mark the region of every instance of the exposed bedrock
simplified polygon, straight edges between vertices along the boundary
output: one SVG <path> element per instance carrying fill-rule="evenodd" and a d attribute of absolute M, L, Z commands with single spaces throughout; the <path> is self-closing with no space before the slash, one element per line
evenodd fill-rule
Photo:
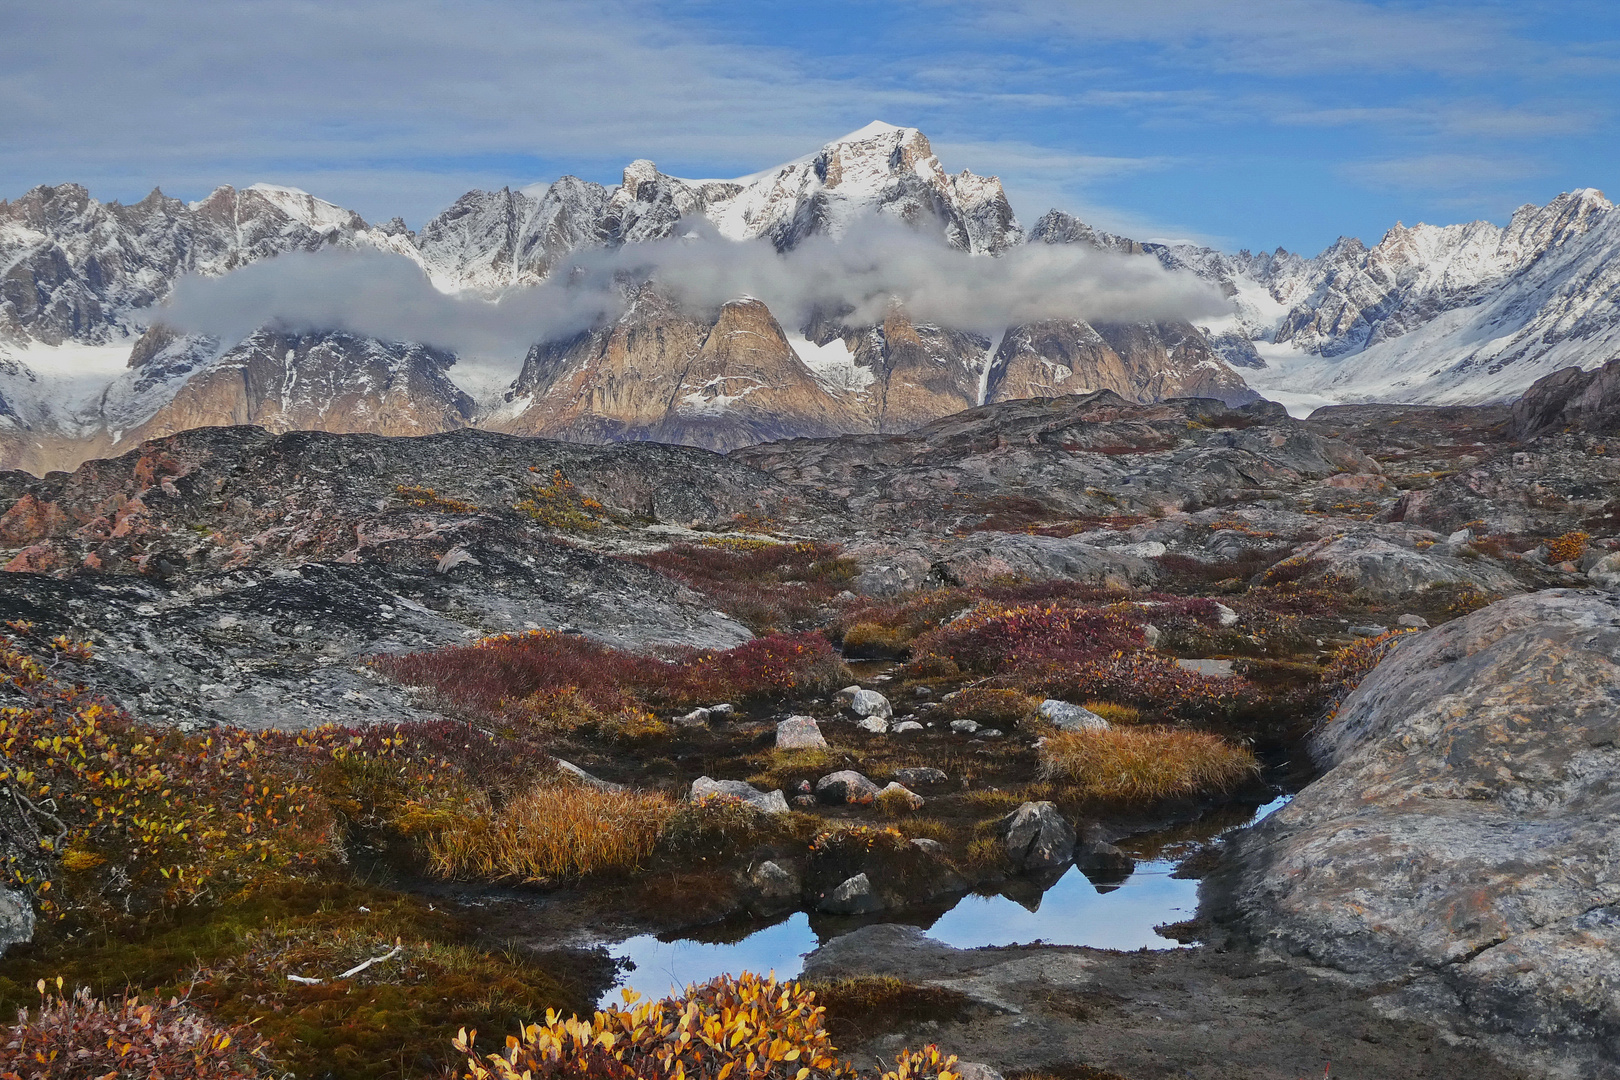
<path fill-rule="evenodd" d="M 1552 1073 L 1574 1076 L 1615 1076 L 1620 1058 L 1620 738 L 1620 596 L 1563 589 L 1516 596 L 1406 641 L 1379 665 L 1314 738 L 1312 752 L 1327 772 L 1259 826 L 1233 839 L 1225 864 L 1202 888 L 1207 910 L 1260 942 L 1393 987 L 1402 1006 L 1440 1025 L 1506 1037 L 1545 1056 Z"/>

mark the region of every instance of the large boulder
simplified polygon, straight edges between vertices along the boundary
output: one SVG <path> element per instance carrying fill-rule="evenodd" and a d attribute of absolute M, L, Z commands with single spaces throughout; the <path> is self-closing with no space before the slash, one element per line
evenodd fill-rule
<path fill-rule="evenodd" d="M 35 915 L 30 901 L 24 894 L 0 887 L 0 956 L 12 945 L 26 943 L 32 940 L 35 927 Z"/>
<path fill-rule="evenodd" d="M 876 784 L 856 770 L 842 770 L 822 777 L 815 785 L 815 796 L 822 803 L 831 805 L 856 804 L 872 804 L 881 790 Z"/>
<path fill-rule="evenodd" d="M 789 808 L 783 791 L 779 789 L 768 792 L 762 791 L 743 781 L 727 780 L 715 780 L 707 776 L 702 776 L 693 782 L 689 797 L 693 802 L 715 797 L 736 798 L 762 812 L 772 814 L 787 813 Z"/>
<path fill-rule="evenodd" d="M 776 731 L 776 748 L 787 750 L 813 750 L 826 749 L 828 745 L 817 721 L 810 716 L 792 716 L 778 723 Z"/>
<path fill-rule="evenodd" d="M 1550 1054 L 1582 1076 L 1580 1061 L 1620 1060 L 1620 596 L 1585 591 L 1551 590 L 1503 600 L 1467 617 L 1404 640 L 1361 684 L 1314 740 L 1313 753 L 1328 772 L 1258 826 L 1234 838 L 1222 868 L 1203 883 L 1210 912 L 1272 945 L 1375 980 L 1402 980 L 1407 1002 L 1441 1024 L 1460 1016 Z"/>
<path fill-rule="evenodd" d="M 1312 578 L 1330 578 L 1375 596 L 1402 598 L 1440 584 L 1466 584 L 1488 593 L 1511 593 L 1523 589 L 1515 577 L 1497 565 L 1481 558 L 1461 558 L 1441 553 L 1441 548 L 1421 550 L 1367 534 L 1350 534 L 1323 540 L 1295 553 L 1294 557 L 1308 563 Z"/>
<path fill-rule="evenodd" d="M 1054 804 L 1048 801 L 1027 802 L 999 822 L 998 831 L 1006 856 L 1013 865 L 1026 872 L 1044 871 L 1065 865 L 1073 858 L 1076 840 L 1076 831 L 1060 814 Z"/>
<path fill-rule="evenodd" d="M 945 555 L 935 563 L 935 572 L 946 581 L 965 586 L 987 585 L 999 580 L 1014 579 L 1029 581 L 1076 581 L 1122 589 L 1155 581 L 1158 574 L 1153 564 L 1140 556 L 1097 546 L 1078 539 L 1016 533 L 978 532 L 954 543 Z"/>
<path fill-rule="evenodd" d="M 860 717 L 876 717 L 884 719 L 892 717 L 893 713 L 892 705 L 884 695 L 876 691 L 859 687 L 849 696 L 848 710 Z"/>
<path fill-rule="evenodd" d="M 1056 699 L 1046 699 L 1039 705 L 1038 714 L 1041 719 L 1064 731 L 1074 732 L 1087 730 L 1106 731 L 1110 729 L 1108 721 L 1085 707 Z"/>

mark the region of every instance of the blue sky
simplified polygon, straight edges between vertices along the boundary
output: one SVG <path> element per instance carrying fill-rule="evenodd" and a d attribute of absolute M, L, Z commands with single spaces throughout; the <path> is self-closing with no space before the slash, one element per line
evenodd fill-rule
<path fill-rule="evenodd" d="M 1368 0 L 910 0 L 777 3 L 760 0 L 459 0 L 208 0 L 0 1 L 0 197 L 43 183 L 81 181 L 100 198 L 137 199 L 153 187 L 194 199 L 221 183 L 282 182 L 302 187 L 380 221 L 399 213 L 414 227 L 469 189 L 547 181 L 565 172 L 613 183 L 627 160 L 647 156 L 677 176 L 739 176 L 800 155 L 875 118 L 924 130 L 947 168 L 1000 175 L 1026 225 L 1054 204 L 1103 227 L 1143 238 L 1193 238 L 1231 249 L 1283 246 L 1313 254 L 1343 233 L 1374 241 L 1395 221 L 1505 220 L 1514 207 L 1586 185 L 1620 194 L 1620 7 L 1598 2 L 1385 3 Z"/>

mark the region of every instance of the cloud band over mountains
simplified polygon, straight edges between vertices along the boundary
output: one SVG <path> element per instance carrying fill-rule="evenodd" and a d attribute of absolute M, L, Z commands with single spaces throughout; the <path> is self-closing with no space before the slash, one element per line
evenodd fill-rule
<path fill-rule="evenodd" d="M 1008 326 L 1051 319 L 1109 322 L 1191 320 L 1222 315 L 1228 307 L 1216 287 L 1190 274 L 1165 270 L 1155 259 L 1106 252 L 1079 245 L 1023 244 L 998 257 L 969 256 L 909 227 L 877 219 L 837 241 L 817 235 L 784 254 L 765 243 L 727 241 L 705 227 L 678 238 L 580 253 L 559 266 L 547 282 L 494 297 L 439 292 L 414 261 L 374 249 L 281 254 L 220 277 L 187 277 L 177 283 L 164 320 L 181 329 L 236 340 L 265 325 L 293 331 L 339 331 L 386 340 L 416 341 L 472 355 L 521 353 L 535 342 L 567 337 L 616 318 L 625 309 L 627 289 L 650 279 L 696 314 L 745 295 L 763 300 L 789 330 L 805 325 L 816 312 L 840 312 L 851 325 L 875 322 L 897 301 L 914 320 L 993 334 Z"/>

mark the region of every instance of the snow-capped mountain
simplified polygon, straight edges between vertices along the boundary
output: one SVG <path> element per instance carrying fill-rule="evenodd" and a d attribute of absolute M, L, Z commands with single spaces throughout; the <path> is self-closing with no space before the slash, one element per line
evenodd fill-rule
<path fill-rule="evenodd" d="M 1364 401 L 1464 404 L 1510 401 L 1540 377 L 1566 366 L 1593 367 L 1620 355 L 1620 213 L 1600 192 L 1588 189 L 1559 196 L 1545 207 L 1524 206 L 1502 227 L 1483 221 L 1441 227 L 1396 225 L 1371 249 L 1354 239 L 1342 239 L 1312 260 L 1285 252 L 1229 256 L 1203 248 L 1147 246 L 1166 266 L 1188 269 L 1220 284 L 1233 301 L 1234 313 L 1227 325 L 1210 327 L 1213 336 L 1253 341 L 1266 366 L 1246 377 L 1250 386 L 1295 406 Z"/>
<path fill-rule="evenodd" d="M 1138 401 L 1199 394 L 1243 402 L 1259 390 L 1301 411 L 1320 403 L 1371 400 L 1462 403 L 1509 400 L 1541 375 L 1570 364 L 1589 368 L 1620 355 L 1620 216 L 1599 192 L 1584 190 L 1518 211 L 1507 225 L 1396 226 L 1373 248 L 1345 238 L 1314 258 L 1146 243 L 1107 233 L 1054 209 L 1024 233 L 997 179 L 946 171 L 919 130 L 875 123 L 796 161 L 738 180 L 690 180 L 663 174 L 652 161 L 632 161 L 615 187 L 566 176 L 547 186 L 470 192 L 414 233 L 397 219 L 382 226 L 296 189 L 260 184 L 186 203 L 155 192 L 133 206 L 97 202 L 80 186 L 39 187 L 0 207 L 0 465 L 45 469 L 120 449 L 137 439 L 214 422 L 410 434 L 469 424 L 575 439 L 667 439 L 724 449 L 778 436 L 903 430 L 980 402 L 1108 388 Z M 710 312 L 683 310 L 670 296 L 645 285 L 616 317 L 566 340 L 537 340 L 522 357 L 460 357 L 410 342 L 380 342 L 335 332 L 286 334 L 267 327 L 241 341 L 179 335 L 161 326 L 161 305 L 181 275 L 221 275 L 274 255 L 327 248 L 374 249 L 412 260 L 441 291 L 496 297 L 546 281 L 578 254 L 709 230 L 730 241 L 792 251 L 813 236 L 843 239 L 875 216 L 930 231 L 970 255 L 994 258 L 1027 243 L 1078 244 L 1192 273 L 1219 286 L 1232 313 L 1198 328 L 1174 322 L 1110 325 L 1060 319 L 1012 325 L 995 334 L 917 321 L 899 308 L 864 323 L 832 312 L 792 326 L 757 300 L 741 297 Z"/>
<path fill-rule="evenodd" d="M 0 463 L 40 471 L 120 449 L 139 439 L 215 422 L 407 434 L 475 423 L 514 431 L 584 439 L 657 438 L 725 449 L 768 437 L 902 430 L 987 400 L 1108 388 L 1139 399 L 1210 393 L 1238 402 L 1255 395 L 1186 323 L 1102 328 L 1075 321 L 1011 327 L 997 336 L 915 321 L 898 307 L 874 323 L 818 315 L 807 325 L 784 325 L 759 301 L 742 298 L 707 313 L 685 311 L 651 288 L 609 323 L 564 341 L 537 341 L 524 357 L 458 357 L 411 343 L 373 341 L 338 332 L 289 334 L 267 327 L 241 341 L 177 334 L 161 325 L 161 304 L 182 275 L 221 275 L 274 255 L 327 248 L 376 249 L 412 260 L 441 291 L 495 297 L 545 281 L 574 254 L 679 236 L 700 225 L 735 243 L 767 243 L 786 253 L 815 235 L 840 240 L 873 218 L 887 218 L 939 235 L 962 252 L 991 258 L 1026 241 L 998 179 L 946 171 L 918 130 L 874 123 L 791 163 L 737 180 L 689 180 L 663 174 L 651 161 L 632 161 L 615 187 L 566 176 L 545 187 L 470 192 L 414 234 L 397 219 L 382 226 L 294 188 L 259 184 L 186 203 L 155 192 L 134 206 L 98 202 L 79 186 L 39 187 L 0 207 Z M 1082 226 L 1040 233 L 1046 243 L 1098 242 L 1098 235 Z"/>

